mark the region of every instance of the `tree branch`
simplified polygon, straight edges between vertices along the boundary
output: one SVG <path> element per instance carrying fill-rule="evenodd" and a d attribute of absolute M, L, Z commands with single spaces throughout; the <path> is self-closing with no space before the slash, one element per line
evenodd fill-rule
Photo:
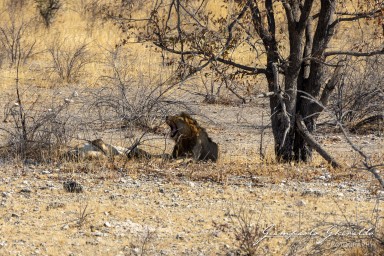
<path fill-rule="evenodd" d="M 364 158 L 363 164 L 366 169 L 374 175 L 374 176 L 379 182 L 382 188 L 384 188 L 384 181 L 382 177 L 380 176 L 379 171 L 375 168 L 376 167 L 368 162 L 370 162 L 370 158 L 360 149 L 352 143 L 352 142 L 348 137 L 343 127 L 339 122 L 338 125 L 340 128 L 345 138 L 350 146 Z"/>
<path fill-rule="evenodd" d="M 374 18 L 379 16 L 380 14 L 381 16 L 382 9 L 378 9 L 370 12 L 348 13 L 350 12 L 338 12 L 334 13 L 337 15 L 344 16 L 351 16 L 349 17 L 341 17 L 336 19 L 336 20 L 329 26 L 333 28 L 334 27 L 338 24 L 345 21 L 354 21 L 359 19 L 368 18 Z"/>
<path fill-rule="evenodd" d="M 289 23 L 294 23 L 295 21 L 292 9 L 290 5 L 287 1 L 282 1 L 284 9 L 285 9 L 286 15 Z"/>
<path fill-rule="evenodd" d="M 246 66 L 242 64 L 237 63 L 230 60 L 228 60 L 221 58 L 216 58 L 217 61 L 223 63 L 223 64 L 227 64 L 240 69 L 247 71 L 252 72 L 252 74 L 266 74 L 266 69 L 261 68 L 257 68 Z"/>
<path fill-rule="evenodd" d="M 252 73 L 253 74 L 264 74 L 266 73 L 266 69 L 252 67 L 237 63 L 233 61 L 224 59 L 220 57 L 213 57 L 213 59 L 221 63 L 229 65 Z M 153 43 L 158 47 L 171 53 L 177 54 L 180 55 L 182 54 L 187 55 L 201 55 L 207 57 L 209 57 L 202 51 L 185 51 L 183 52 L 169 48 L 160 43 L 156 42 Z"/>
<path fill-rule="evenodd" d="M 327 151 L 319 144 L 316 141 L 312 136 L 306 127 L 303 123 L 302 117 L 298 114 L 296 117 L 296 125 L 300 134 L 305 141 L 323 157 L 326 161 L 330 163 L 332 167 L 336 168 L 340 168 L 341 166 Z"/>
<path fill-rule="evenodd" d="M 291 127 L 291 119 L 287 111 L 287 108 L 284 100 L 281 91 L 279 83 L 279 75 L 277 63 L 273 63 L 272 66 L 274 77 L 274 93 L 277 97 L 280 103 L 282 109 L 282 113 L 284 118 L 282 122 L 284 123 L 285 129 L 281 144 L 279 149 L 280 149 L 284 146 L 286 138 Z"/>
<path fill-rule="evenodd" d="M 384 54 L 384 48 L 380 50 L 378 50 L 367 52 L 363 52 L 345 51 L 329 51 L 324 53 L 324 56 L 327 57 L 335 55 L 346 55 L 358 57 L 364 57 L 371 56 L 375 55 Z"/>
<path fill-rule="evenodd" d="M 307 58 L 303 58 L 303 62 L 311 61 L 315 63 L 319 63 L 326 66 L 333 67 L 338 67 L 338 64 L 332 64 L 325 61 L 320 60 L 319 58 L 311 57 L 305 57 Z"/>
<path fill-rule="evenodd" d="M 252 21 L 255 29 L 260 38 L 263 40 L 265 46 L 269 45 L 269 43 L 272 39 L 272 37 L 264 26 L 262 20 L 260 11 L 256 2 L 256 6 L 255 4 L 249 1 L 249 6 L 251 10 L 252 17 Z"/>
<path fill-rule="evenodd" d="M 180 43 L 181 52 L 183 52 L 184 52 L 184 42 L 182 36 L 183 32 L 181 28 L 181 24 L 180 9 L 180 0 L 176 0 L 175 9 L 176 9 L 177 19 L 177 25 L 178 39 Z M 181 62 L 183 63 L 185 62 L 184 58 L 184 54 L 182 53 L 181 56 Z"/>
<path fill-rule="evenodd" d="M 341 79 L 340 78 L 342 74 L 341 73 L 341 68 L 344 66 L 339 64 L 338 65 L 334 71 L 332 77 L 325 86 L 322 93 L 320 98 L 320 102 L 323 106 L 327 106 L 329 98 L 337 84 L 339 83 Z M 319 112 L 323 110 L 324 109 L 317 109 L 319 110 L 310 111 L 313 113 Z"/>
<path fill-rule="evenodd" d="M 306 0 L 303 7 L 301 11 L 301 14 L 300 19 L 298 25 L 303 28 L 305 27 L 311 11 L 313 3 L 314 0 Z M 301 30 L 300 28 L 299 30 Z"/>
<path fill-rule="evenodd" d="M 220 56 L 229 46 L 231 42 L 232 38 L 232 30 L 233 28 L 236 24 L 244 15 L 250 4 L 250 0 L 248 0 L 246 4 L 238 15 L 236 19 L 235 19 L 227 26 L 228 34 L 228 36 L 225 45 L 221 51 L 221 53 L 216 56 Z"/>
<path fill-rule="evenodd" d="M 276 28 L 274 14 L 273 5 L 272 0 L 266 0 L 265 3 L 265 7 L 267 11 L 267 12 L 268 30 L 270 34 L 273 38 L 275 38 L 275 34 Z"/>

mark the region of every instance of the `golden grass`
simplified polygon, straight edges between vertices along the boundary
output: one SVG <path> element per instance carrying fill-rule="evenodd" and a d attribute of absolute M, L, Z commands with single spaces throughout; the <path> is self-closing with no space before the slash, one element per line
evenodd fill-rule
<path fill-rule="evenodd" d="M 24 83 L 29 83 L 29 78 L 42 87 L 50 87 L 60 85 L 61 81 L 49 79 L 46 68 L 52 65 L 51 61 L 47 53 L 43 51 L 59 40 L 65 40 L 64 47 L 70 49 L 81 43 L 85 42 L 89 44 L 90 54 L 94 56 L 94 61 L 85 68 L 86 73 L 78 83 L 88 86 L 95 85 L 101 75 L 110 75 L 111 69 L 105 65 L 107 52 L 113 50 L 115 46 L 125 35 L 111 22 L 106 22 L 96 18 L 92 24 L 92 17 L 86 16 L 84 12 L 85 5 L 91 1 L 66 1 L 50 28 L 46 30 L 41 23 L 37 28 L 28 30 L 25 36 L 27 41 L 36 40 L 35 52 L 42 52 L 31 59 L 27 65 L 22 67 L 19 76 Z M 172 68 L 161 67 L 161 58 L 158 51 L 151 45 L 132 43 L 125 46 L 129 53 L 126 58 L 131 76 L 136 78 L 138 74 L 147 74 L 153 83 L 160 74 L 162 81 L 172 75 Z M 248 65 L 257 64 L 262 66 L 265 61 L 265 54 L 256 59 L 250 52 L 249 47 L 244 44 L 231 55 L 235 60 Z M 348 47 L 354 36 L 361 37 L 359 33 L 347 34 L 350 28 L 347 24 L 339 27 L 340 36 L 334 39 L 331 48 Z M 235 12 L 234 8 L 224 8 L 220 0 L 208 1 L 207 10 L 217 17 L 224 17 L 231 12 Z M 14 69 L 2 69 L 0 74 L 3 79 L 2 87 L 13 86 L 15 77 Z M 19 22 L 39 16 L 33 4 L 16 13 L 24 18 L 17 21 Z M 351 24 L 357 26 L 362 33 L 371 30 L 378 30 L 380 26 L 373 26 L 371 21 L 365 20 L 357 24 Z M 149 8 L 135 6 L 133 15 L 138 18 L 145 17 Z M 42 69 L 38 71 L 28 69 L 36 62 Z M 355 3 L 347 2 L 347 9 L 356 10 Z M 277 36 L 282 40 L 281 45 L 286 45 L 287 38 L 283 39 L 283 34 Z M 283 12 L 280 5 L 276 3 L 276 13 Z M 5 14 L 2 18 L 4 22 L 8 22 L 9 18 Z M 3 0 L 1 5 L 5 10 L 7 1 Z M 281 51 L 286 58 L 288 53 L 288 49 Z M 380 40 L 375 40 L 375 44 L 380 45 Z M 110 1 L 100 1 L 100 4 L 104 3 L 110 3 Z M 345 37 L 351 39 L 346 42 Z M 256 90 L 261 88 L 251 88 Z"/>

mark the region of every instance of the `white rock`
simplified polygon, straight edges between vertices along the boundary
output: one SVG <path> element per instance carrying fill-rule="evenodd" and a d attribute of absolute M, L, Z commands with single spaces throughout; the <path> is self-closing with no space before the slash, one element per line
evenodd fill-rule
<path fill-rule="evenodd" d="M 94 237 L 95 236 L 99 237 L 106 236 L 108 235 L 105 233 L 103 233 L 99 231 L 96 231 L 91 233 Z"/>
<path fill-rule="evenodd" d="M 301 207 L 306 205 L 306 204 L 304 200 L 297 200 L 295 203 L 296 206 Z"/>
<path fill-rule="evenodd" d="M 67 224 L 66 224 L 60 228 L 62 229 L 60 230 L 68 230 L 69 229 L 69 225 Z"/>
<path fill-rule="evenodd" d="M 384 190 L 380 190 L 376 192 L 378 193 L 377 194 L 378 198 L 384 200 Z"/>

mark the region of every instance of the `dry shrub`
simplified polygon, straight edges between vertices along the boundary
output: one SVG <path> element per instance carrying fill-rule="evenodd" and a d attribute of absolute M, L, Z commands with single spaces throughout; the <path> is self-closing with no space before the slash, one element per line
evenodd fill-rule
<path fill-rule="evenodd" d="M 185 104 L 180 101 L 167 98 L 167 96 L 176 85 L 175 83 L 170 83 L 159 81 L 153 81 L 144 73 L 140 71 L 139 74 L 132 75 L 131 66 L 136 64 L 129 62 L 128 51 L 122 47 L 118 47 L 108 52 L 106 67 L 109 69 L 110 73 L 99 78 L 97 83 L 101 89 L 94 90 L 93 106 L 96 111 L 103 114 L 99 115 L 102 123 L 110 123 L 117 122 L 121 127 L 128 128 L 136 127 L 146 131 L 156 132 L 160 124 L 164 122 L 164 118 L 176 107 L 186 108 Z M 152 73 L 149 69 L 147 74 Z"/>
<path fill-rule="evenodd" d="M 235 253 L 237 255 L 244 255 L 251 256 L 264 254 L 268 254 L 268 247 L 260 247 L 269 240 L 264 233 L 266 227 L 263 223 L 263 208 L 259 211 L 255 211 L 259 214 L 256 217 L 254 211 L 250 211 L 243 208 L 239 208 L 241 209 L 226 213 L 230 216 L 231 224 L 235 237 L 237 246 Z"/>
<path fill-rule="evenodd" d="M 334 112 L 338 121 L 349 127 L 351 131 L 358 132 L 371 132 L 375 130 L 384 130 L 383 120 L 384 106 L 384 93 L 382 83 L 384 77 L 384 73 L 382 67 L 384 64 L 384 57 L 379 55 L 363 59 L 349 59 L 346 63 L 345 73 L 342 80 L 336 88 L 336 92 L 333 98 L 333 101 L 330 107 Z"/>
<path fill-rule="evenodd" d="M 0 66 L 1 68 L 4 59 L 8 62 L 10 66 L 14 66 L 18 60 L 22 64 L 23 64 L 34 55 L 36 54 L 35 49 L 36 39 L 30 38 L 30 36 L 33 32 L 35 20 L 32 18 L 23 17 L 22 11 L 11 5 L 6 10 L 2 10 L 2 19 L 0 22 Z"/>
<path fill-rule="evenodd" d="M 76 82 L 85 75 L 86 75 L 85 70 L 86 66 L 94 61 L 94 56 L 89 49 L 89 44 L 82 40 L 78 40 L 71 38 L 67 37 L 62 39 L 60 35 L 56 35 L 54 40 L 50 44 L 47 49 L 51 62 L 50 71 L 58 77 L 62 81 L 69 83 Z"/>
<path fill-rule="evenodd" d="M 1 129 L 3 133 L 5 144 L 1 146 L 3 155 L 25 159 L 29 158 L 43 160 L 51 159 L 56 154 L 58 149 L 68 144 L 72 138 L 74 133 L 78 126 L 73 123 L 75 121 L 72 114 L 75 95 L 71 95 L 66 97 L 60 93 L 55 93 L 50 100 L 50 102 L 33 88 L 29 86 L 28 91 L 28 95 L 20 95 L 20 102 L 15 99 L 9 100 L 5 107 L 5 116 Z"/>

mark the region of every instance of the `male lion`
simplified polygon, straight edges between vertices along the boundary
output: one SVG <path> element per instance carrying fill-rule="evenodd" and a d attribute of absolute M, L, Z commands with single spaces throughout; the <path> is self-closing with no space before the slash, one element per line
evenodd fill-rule
<path fill-rule="evenodd" d="M 211 160 L 215 162 L 218 160 L 218 145 L 214 142 L 210 138 L 204 128 L 200 127 L 196 121 L 191 116 L 183 112 L 179 115 L 166 117 L 166 123 L 170 126 L 171 130 L 170 136 L 176 143 L 173 150 L 172 155 L 173 158 L 185 157 L 192 156 L 196 160 Z"/>

